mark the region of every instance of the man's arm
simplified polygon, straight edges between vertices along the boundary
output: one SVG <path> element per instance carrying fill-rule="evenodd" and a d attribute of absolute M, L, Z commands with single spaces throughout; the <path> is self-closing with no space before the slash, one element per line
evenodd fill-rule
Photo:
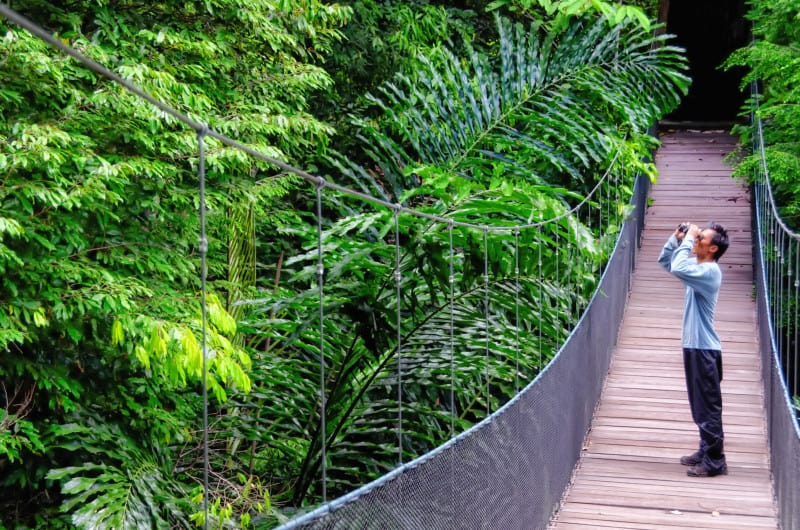
<path fill-rule="evenodd" d="M 697 292 L 705 296 L 712 296 L 718 284 L 718 275 L 713 268 L 699 265 L 696 260 L 690 259 L 691 252 L 694 245 L 696 232 L 690 231 L 684 238 L 682 242 L 673 252 L 669 271 L 678 278 L 685 284 L 689 286 Z"/>
<path fill-rule="evenodd" d="M 660 255 L 658 259 L 658 263 L 666 270 L 669 272 L 671 271 L 671 266 L 672 256 L 676 248 L 678 248 L 678 243 L 673 233 L 663 247 Z"/>
<path fill-rule="evenodd" d="M 684 233 L 680 232 L 680 230 L 676 230 L 670 237 L 665 244 L 658 259 L 658 263 L 666 270 L 671 273 L 671 264 L 673 259 L 673 255 L 676 249 L 680 247 L 681 241 L 684 237 Z"/>

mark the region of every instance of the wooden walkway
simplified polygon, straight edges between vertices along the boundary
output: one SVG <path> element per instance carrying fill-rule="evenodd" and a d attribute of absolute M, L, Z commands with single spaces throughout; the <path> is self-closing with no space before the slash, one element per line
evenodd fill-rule
<path fill-rule="evenodd" d="M 751 246 L 749 193 L 730 176 L 730 168 L 723 163 L 723 155 L 735 147 L 735 139 L 720 131 L 671 131 L 661 134 L 662 145 L 656 156 L 660 179 L 651 191 L 652 205 L 648 209 L 642 247 L 633 277 L 632 289 L 608 377 L 574 479 L 550 528 L 554 529 L 777 529 L 778 523 L 770 475 L 757 338 Z M 723 423 L 729 475 L 710 478 L 690 478 L 678 457 L 695 451 L 699 437 L 690 415 L 684 381 L 680 338 L 684 291 L 680 282 L 658 266 L 656 260 L 667 237 L 680 221 L 692 221 L 701 226 L 716 220 L 728 229 L 732 244 L 720 262 L 724 277 L 714 322 L 723 344 Z"/>

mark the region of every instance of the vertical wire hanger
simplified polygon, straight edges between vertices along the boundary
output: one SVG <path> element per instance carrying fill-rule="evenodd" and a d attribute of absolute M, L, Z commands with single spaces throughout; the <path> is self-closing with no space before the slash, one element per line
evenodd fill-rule
<path fill-rule="evenodd" d="M 321 466 L 322 498 L 323 502 L 327 502 L 327 433 L 326 410 L 326 387 L 325 382 L 326 378 L 324 348 L 324 271 L 322 243 L 322 193 L 325 186 L 325 179 L 319 178 L 316 189 L 317 225 L 317 247 L 318 255 L 317 272 L 319 299 L 319 336 L 320 343 L 319 348 L 320 370 L 320 422 L 321 444 Z"/>
<path fill-rule="evenodd" d="M 544 240 L 543 235 L 544 228 L 542 211 L 539 214 L 540 221 L 539 225 L 538 252 L 538 270 L 539 300 L 539 319 L 537 327 L 538 329 L 538 357 L 537 372 L 541 371 L 543 359 L 543 340 L 542 333 L 544 313 L 543 306 L 543 275 L 542 248 Z"/>
<path fill-rule="evenodd" d="M 200 200 L 199 209 L 200 233 L 199 249 L 201 258 L 201 316 L 202 336 L 201 340 L 202 356 L 202 379 L 203 423 L 203 485 L 204 491 L 203 495 L 204 529 L 208 530 L 209 510 L 209 467 L 208 424 L 207 360 L 207 306 L 206 302 L 207 294 L 207 259 L 208 243 L 206 231 L 206 201 L 205 178 L 205 146 L 204 139 L 208 129 L 204 126 L 197 131 L 198 147 L 198 173 Z"/>
<path fill-rule="evenodd" d="M 487 412 L 487 418 L 491 413 L 490 373 L 489 368 L 490 357 L 489 346 L 490 317 L 489 319 L 489 283 L 488 260 L 488 226 L 483 226 L 483 232 L 484 254 L 484 307 L 485 329 L 485 365 Z"/>
<path fill-rule="evenodd" d="M 448 223 L 449 245 L 449 278 L 450 300 L 450 376 L 451 380 L 450 393 L 451 423 L 451 429 L 450 438 L 452 439 L 455 435 L 455 395 L 454 388 L 455 384 L 454 347 L 454 288 L 455 284 L 454 271 L 453 220 L 449 218 Z M 452 518 L 454 523 L 456 518 L 455 507 L 455 477 L 456 473 L 455 466 L 455 459 L 450 459 L 450 482 L 451 506 L 453 506 Z"/>
<path fill-rule="evenodd" d="M 795 266 L 793 282 L 794 292 L 794 299 L 796 302 L 794 305 L 794 313 L 792 321 L 794 324 L 794 335 L 793 339 L 794 349 L 794 363 L 792 391 L 795 396 L 800 390 L 798 386 L 798 379 L 800 371 L 798 363 L 798 305 L 797 301 L 800 301 L 800 281 L 797 280 L 800 275 L 800 242 L 795 238 Z"/>
<path fill-rule="evenodd" d="M 399 235 L 399 214 L 402 207 L 398 204 L 394 207 L 395 249 L 395 263 L 396 301 L 397 353 L 397 379 L 398 419 L 398 464 L 403 465 L 403 423 L 402 364 L 402 340 L 401 317 L 401 265 Z"/>
<path fill-rule="evenodd" d="M 518 226 L 514 228 L 515 244 L 515 248 L 514 252 L 515 258 L 515 341 L 515 393 L 519 394 L 519 368 L 520 346 L 519 332 L 520 324 L 519 314 L 520 284 L 519 251 L 520 253 L 519 238 L 520 230 Z"/>
<path fill-rule="evenodd" d="M 453 231 L 454 223 L 452 219 L 448 222 L 449 244 L 449 277 L 450 299 L 450 373 L 451 379 L 450 396 L 451 418 L 451 439 L 455 434 L 455 394 L 454 390 L 455 382 L 455 371 L 454 360 L 455 354 L 454 349 L 454 287 L 455 283 L 454 272 L 454 258 Z"/>

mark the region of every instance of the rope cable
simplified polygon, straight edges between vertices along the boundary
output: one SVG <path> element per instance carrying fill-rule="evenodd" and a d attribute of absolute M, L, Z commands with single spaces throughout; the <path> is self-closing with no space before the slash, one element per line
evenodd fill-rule
<path fill-rule="evenodd" d="M 798 327 L 800 327 L 800 323 L 798 323 L 798 304 L 800 304 L 800 281 L 798 281 L 798 276 L 800 276 L 800 241 L 795 240 L 795 266 L 793 282 L 794 292 L 794 313 L 792 321 L 794 324 L 794 335 L 793 339 L 794 347 L 794 365 L 798 367 L 798 339 L 800 339 L 798 332 Z M 798 373 L 800 370 L 795 369 L 793 377 L 792 388 L 798 389 Z"/>
<path fill-rule="evenodd" d="M 320 421 L 322 492 L 323 502 L 327 502 L 327 456 L 326 452 L 327 438 L 325 382 L 326 378 L 324 348 L 324 270 L 322 236 L 323 232 L 322 223 L 322 191 L 326 184 L 324 180 L 320 179 L 316 189 L 317 229 L 318 237 L 317 241 L 318 259 L 317 268 L 319 303 L 319 336 L 320 380 Z"/>
<path fill-rule="evenodd" d="M 201 339 L 202 357 L 202 411 L 203 436 L 202 440 L 203 452 L 203 484 L 204 492 L 203 496 L 204 530 L 208 530 L 209 508 L 209 485 L 210 461 L 208 435 L 208 402 L 207 381 L 208 337 L 207 292 L 207 263 L 208 241 L 206 231 L 205 164 L 205 144 L 204 140 L 205 128 L 201 128 L 197 135 L 198 143 L 199 212 L 200 234 L 199 248 L 201 260 L 201 321 L 202 335 Z"/>
<path fill-rule="evenodd" d="M 556 351 L 560 350 L 562 331 L 561 327 L 562 325 L 560 311 L 561 296 L 560 296 L 562 281 L 560 274 L 560 266 L 561 252 L 559 246 L 560 244 L 559 227 L 557 224 L 555 234 L 555 243 L 554 247 L 555 257 L 555 277 L 558 287 L 559 296 L 556 299 L 557 309 L 555 313 L 556 325 Z"/>
<path fill-rule="evenodd" d="M 543 227 L 539 226 L 538 251 L 538 265 L 539 305 L 540 318 L 538 324 L 538 359 L 537 372 L 541 371 L 543 359 L 542 342 L 543 341 L 542 334 L 543 334 L 542 315 L 544 312 L 543 301 L 543 264 L 542 257 L 543 235 Z M 540 217 L 543 215 L 540 211 Z"/>
<path fill-rule="evenodd" d="M 398 412 L 398 462 L 401 466 L 403 462 L 403 413 L 402 400 L 403 396 L 402 391 L 402 341 L 401 318 L 401 257 L 399 239 L 399 220 L 400 206 L 397 204 L 394 212 L 395 230 L 395 259 L 396 267 L 395 271 L 396 291 L 396 297 L 397 301 L 396 305 L 397 347 L 397 375 L 398 379 L 397 386 Z"/>
<path fill-rule="evenodd" d="M 519 231 L 518 229 L 514 231 L 515 241 L 515 393 L 519 394 L 519 368 L 520 346 L 520 336 L 519 332 L 520 326 L 519 310 L 520 302 L 520 278 L 519 255 L 520 250 L 519 241 Z"/>
<path fill-rule="evenodd" d="M 776 264 L 776 277 L 778 285 L 778 295 L 777 299 L 778 305 L 778 315 L 782 320 L 784 317 L 784 285 L 785 253 L 783 248 L 784 242 L 784 232 L 780 231 L 777 238 L 777 254 L 778 260 Z M 781 336 L 780 349 L 782 355 L 785 355 L 787 336 L 786 326 L 784 326 L 784 331 Z"/>
<path fill-rule="evenodd" d="M 487 418 L 491 413 L 491 407 L 490 403 L 491 399 L 489 365 L 490 361 L 489 340 L 490 325 L 489 312 L 489 284 L 488 261 L 488 227 L 484 227 L 483 235 L 484 249 L 484 284 L 485 338 L 485 353 L 486 357 L 485 364 L 486 389 L 487 393 Z"/>
<path fill-rule="evenodd" d="M 450 338 L 450 375 L 451 379 L 450 392 L 451 424 L 451 439 L 455 434 L 455 396 L 454 387 L 455 383 L 454 342 L 454 290 L 455 286 L 454 267 L 453 222 L 448 225 L 449 239 L 449 262 L 450 272 L 449 276 L 450 296 L 450 302 L 449 306 L 450 312 L 450 324 L 449 328 Z"/>
<path fill-rule="evenodd" d="M 450 405 L 451 413 L 450 438 L 452 439 L 455 435 L 455 395 L 454 388 L 455 384 L 454 347 L 454 289 L 455 285 L 454 270 L 453 222 L 448 224 L 449 240 L 449 274 L 450 302 L 449 306 L 450 312 L 450 324 L 449 328 L 450 338 Z M 453 527 L 456 519 L 455 506 L 455 478 L 456 472 L 455 468 L 456 464 L 455 459 L 449 459 L 450 479 L 449 479 L 451 499 L 451 505 L 453 509 L 452 515 Z"/>

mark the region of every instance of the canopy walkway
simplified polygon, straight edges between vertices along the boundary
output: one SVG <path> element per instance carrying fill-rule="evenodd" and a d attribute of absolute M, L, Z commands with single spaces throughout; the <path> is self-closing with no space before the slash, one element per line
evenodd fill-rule
<path fill-rule="evenodd" d="M 751 190 L 734 180 L 724 158 L 737 144 L 726 131 L 685 131 L 664 132 L 656 159 L 660 177 L 646 202 L 642 185 L 634 194 L 635 210 L 622 232 L 597 294 L 568 340 L 546 370 L 511 402 L 477 426 L 430 453 L 345 496 L 288 523 L 284 528 L 546 528 L 557 529 L 604 528 L 669 529 L 794 528 L 797 517 L 796 471 L 800 465 L 799 437 L 781 370 L 780 349 L 771 333 L 772 313 L 786 311 L 768 296 L 787 292 L 779 285 L 800 284 L 790 264 L 800 253 L 789 250 L 795 238 L 779 220 L 764 177 Z M 690 478 L 678 458 L 697 449 L 698 433 L 690 414 L 684 381 L 680 340 L 684 290 L 681 283 L 658 266 L 656 258 L 669 235 L 682 220 L 704 225 L 713 220 L 727 226 L 732 244 L 722 261 L 723 281 L 715 322 L 723 344 L 723 418 L 729 475 L 710 478 Z"/>
<path fill-rule="evenodd" d="M 767 176 L 750 191 L 732 178 L 724 159 L 737 142 L 721 131 L 671 131 L 662 135 L 663 146 L 656 155 L 660 175 L 645 213 L 646 179 L 640 176 L 633 192 L 634 213 L 623 222 L 617 179 L 610 170 L 602 177 L 608 197 L 587 199 L 561 217 L 525 224 L 525 230 L 537 230 L 596 202 L 614 219 L 613 230 L 602 241 L 616 246 L 602 272 L 600 283 L 583 315 L 553 313 L 559 332 L 553 361 L 537 366 L 536 378 L 496 411 L 487 406 L 485 417 L 464 433 L 455 432 L 454 364 L 454 226 L 480 233 L 487 256 L 489 227 L 427 215 L 420 217 L 443 225 L 450 243 L 439 247 L 449 265 L 449 337 L 436 348 L 449 354 L 451 439 L 411 462 L 403 463 L 403 431 L 398 432 L 399 466 L 375 481 L 287 522 L 282 528 L 535 529 L 613 528 L 660 529 L 800 528 L 800 431 L 787 397 L 794 393 L 783 380 L 782 364 L 796 375 L 800 287 L 800 237 L 782 224 L 771 202 Z M 688 477 L 678 458 L 694 450 L 698 439 L 685 395 L 680 342 L 683 289 L 679 282 L 657 266 L 656 257 L 669 234 L 680 221 L 719 222 L 727 227 L 733 243 L 721 263 L 724 278 L 715 321 L 723 343 L 724 379 L 722 387 L 728 475 L 701 479 Z M 247 147 L 182 114 L 82 56 L 42 30 L 31 26 L 0 5 L 0 12 L 197 132 L 202 300 L 203 374 L 207 372 L 205 174 L 205 139 L 211 138 L 315 184 L 319 236 L 316 249 L 319 304 L 320 397 L 319 423 L 322 500 L 326 498 L 327 422 L 322 214 L 323 193 L 336 193 L 362 199 L 393 212 L 397 299 L 402 302 L 399 213 L 419 213 L 331 183 Z M 519 245 L 520 226 L 499 226 L 515 259 L 515 277 L 514 323 L 520 322 L 519 260 L 535 258 Z M 480 337 L 488 360 L 491 340 L 488 258 L 484 257 L 484 314 Z M 203 377 L 204 493 L 208 491 L 208 395 Z M 570 297 L 577 284 L 554 284 L 550 301 L 539 295 L 537 309 Z M 793 339 L 772 337 L 770 327 L 774 313 L 787 322 Z M 563 249 L 555 231 L 556 277 L 562 261 L 572 266 L 569 244 Z M 403 423 L 402 406 L 396 419 L 385 420 L 381 436 Z M 542 268 L 541 249 L 538 256 L 539 293 L 552 272 Z M 397 351 L 401 352 L 402 310 L 399 301 L 394 309 L 398 328 Z M 778 354 L 790 342 L 795 349 L 794 362 L 783 362 Z M 398 389 L 408 368 L 398 352 Z M 771 292 L 792 304 L 772 306 Z M 560 341 L 561 325 L 571 326 L 565 342 Z M 502 355 L 520 346 L 518 336 Z M 208 495 L 204 495 L 204 514 L 209 514 Z"/>
<path fill-rule="evenodd" d="M 659 171 L 658 184 L 652 189 L 641 249 L 632 281 L 632 288 L 607 380 L 573 482 L 553 524 L 554 529 L 589 528 L 778 528 L 771 482 L 753 284 L 750 199 L 748 191 L 735 181 L 721 158 L 734 148 L 735 139 L 719 132 L 678 132 L 665 133 L 656 158 Z M 731 237 L 731 247 L 720 262 L 724 280 L 714 320 L 723 344 L 723 419 L 729 475 L 703 479 L 688 477 L 678 458 L 695 450 L 699 435 L 690 415 L 683 374 L 680 335 L 684 291 L 681 284 L 656 263 L 661 247 L 678 222 L 685 220 L 701 225 L 713 220 L 725 225 Z"/>

